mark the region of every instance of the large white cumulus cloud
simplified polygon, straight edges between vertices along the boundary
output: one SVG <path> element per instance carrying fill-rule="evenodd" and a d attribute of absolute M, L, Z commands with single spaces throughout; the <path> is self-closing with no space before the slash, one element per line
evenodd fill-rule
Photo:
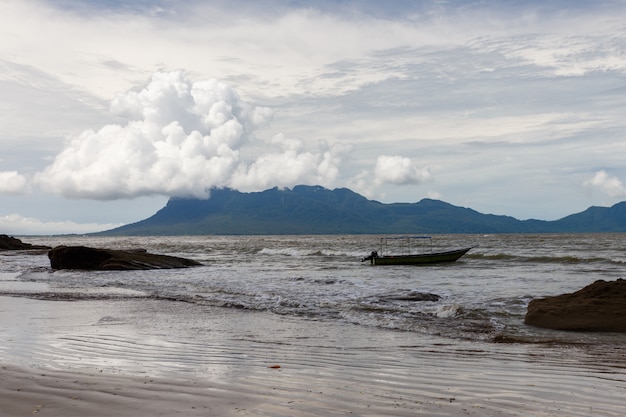
<path fill-rule="evenodd" d="M 300 184 L 312 184 L 330 187 L 337 184 L 343 157 L 351 150 L 351 146 L 319 140 L 312 145 L 301 139 L 289 137 L 280 133 L 267 140 L 258 139 L 254 132 L 269 123 L 273 116 L 271 109 L 246 104 L 231 87 L 214 79 L 193 82 L 181 71 L 155 73 L 144 88 L 119 94 L 111 101 L 111 111 L 126 122 L 119 124 L 110 124 L 95 130 L 88 130 L 68 139 L 65 147 L 48 167 L 34 176 L 34 182 L 44 190 L 71 198 L 106 200 L 131 198 L 148 195 L 207 198 L 212 188 L 230 187 L 243 191 L 258 191 L 273 187 L 289 187 Z M 428 168 L 420 168 L 407 157 L 378 156 L 374 169 L 365 171 L 347 183 L 357 185 L 356 189 L 370 191 L 385 184 L 400 185 L 418 184 L 431 178 Z M 14 182 L 16 187 L 24 188 L 25 177 L 17 176 Z"/>
<path fill-rule="evenodd" d="M 245 191 L 263 189 L 284 183 L 287 178 L 291 179 L 292 186 L 299 183 L 326 184 L 333 184 L 339 173 L 339 165 L 341 161 L 341 155 L 348 151 L 351 147 L 339 144 L 331 146 L 324 141 L 320 141 L 316 151 L 306 151 L 304 142 L 299 139 L 286 138 L 282 133 L 272 137 L 271 144 L 274 151 L 262 155 L 248 166 L 241 166 L 237 173 L 232 177 L 232 187 Z"/>
<path fill-rule="evenodd" d="M 349 186 L 353 189 L 367 197 L 373 198 L 375 193 L 376 189 L 390 185 L 395 186 L 417 185 L 431 180 L 432 177 L 429 166 L 419 167 L 416 162 L 407 157 L 396 155 L 381 155 L 377 157 L 373 171 L 364 170 L 349 181 Z"/>
<path fill-rule="evenodd" d="M 300 183 L 328 184 L 335 179 L 343 148 L 322 143 L 314 150 L 307 150 L 302 141 L 288 138 L 281 134 L 275 136 L 267 152 L 247 161 L 241 159 L 241 149 L 255 140 L 253 132 L 272 118 L 272 112 L 267 108 L 253 106 L 244 102 L 233 89 L 215 79 L 193 82 L 181 71 L 156 73 L 145 88 L 120 94 L 111 102 L 111 111 L 127 119 L 126 125 L 107 125 L 97 130 L 88 130 L 69 140 L 65 148 L 46 169 L 35 176 L 35 180 L 42 188 L 72 198 L 110 199 L 129 198 L 152 194 L 186 197 L 207 197 L 211 187 L 232 187 L 242 189 L 258 189 L 268 186 L 291 186 Z"/>

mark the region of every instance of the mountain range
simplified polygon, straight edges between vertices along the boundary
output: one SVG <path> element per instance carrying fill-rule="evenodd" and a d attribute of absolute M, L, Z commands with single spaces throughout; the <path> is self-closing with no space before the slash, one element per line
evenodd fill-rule
<path fill-rule="evenodd" d="M 272 188 L 261 192 L 244 193 L 231 189 L 213 189 L 209 199 L 171 198 L 163 208 L 147 219 L 97 234 L 102 235 L 227 235 L 376 234 L 495 233 L 571 233 L 626 232 L 626 201 L 610 207 L 591 207 L 581 213 L 573 214 L 555 221 L 530 220 L 520 220 L 504 215 L 483 214 L 471 209 L 452 205 L 439 200 L 425 199 L 415 203 L 395 203 L 387 204 L 368 199 L 346 188 L 330 190 L 320 186 L 299 186 L 289 189 Z"/>

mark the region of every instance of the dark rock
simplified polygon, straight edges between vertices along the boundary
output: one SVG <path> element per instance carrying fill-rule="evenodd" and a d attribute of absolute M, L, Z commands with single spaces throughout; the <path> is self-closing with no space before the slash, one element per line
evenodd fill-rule
<path fill-rule="evenodd" d="M 432 302 L 439 301 L 441 297 L 438 295 L 430 293 L 424 293 L 416 291 L 408 291 L 407 293 L 399 294 L 393 294 L 381 296 L 380 299 L 382 301 L 398 301 L 417 302 L 428 301 Z"/>
<path fill-rule="evenodd" d="M 525 319 L 525 324 L 559 330 L 605 332 L 626 332 L 626 280 L 609 281 L 599 280 L 588 286 L 574 293 L 532 300 L 530 301 Z"/>
<path fill-rule="evenodd" d="M 0 234 L 0 250 L 45 250 L 50 249 L 50 247 L 41 245 L 34 245 L 27 243 L 22 242 L 20 239 L 3 234 Z"/>
<path fill-rule="evenodd" d="M 53 269 L 113 270 L 138 270 L 183 268 L 202 265 L 194 260 L 164 255 L 152 254 L 145 251 L 128 250 L 130 251 L 92 248 L 81 246 L 58 246 L 49 251 L 48 255 Z"/>
<path fill-rule="evenodd" d="M 396 296 L 395 299 L 401 301 L 413 301 L 417 302 L 424 301 L 439 301 L 441 297 L 438 295 L 430 293 L 424 293 L 415 291 L 411 291 L 402 295 Z"/>

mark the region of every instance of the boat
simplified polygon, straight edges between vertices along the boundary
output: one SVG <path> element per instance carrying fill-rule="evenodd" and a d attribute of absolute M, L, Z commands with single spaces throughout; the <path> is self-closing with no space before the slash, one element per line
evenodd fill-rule
<path fill-rule="evenodd" d="M 370 261 L 371 265 L 423 265 L 455 262 L 473 248 L 471 247 L 437 252 L 433 252 L 432 247 L 432 240 L 431 236 L 404 236 L 400 237 L 385 237 L 381 238 L 381 246 L 378 251 L 374 251 L 368 256 L 363 258 L 360 262 Z M 419 253 L 413 253 L 415 246 L 425 246 L 417 244 L 418 240 L 427 240 L 430 244 L 430 251 Z M 394 243 L 398 243 L 394 247 L 400 246 L 402 254 L 386 254 L 389 250 L 389 246 Z"/>

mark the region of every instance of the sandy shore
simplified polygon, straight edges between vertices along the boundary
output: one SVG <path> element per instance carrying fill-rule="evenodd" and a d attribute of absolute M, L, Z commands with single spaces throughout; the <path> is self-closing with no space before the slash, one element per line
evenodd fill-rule
<path fill-rule="evenodd" d="M 29 415 L 79 417 L 90 416 L 94 417 L 161 416 L 220 416 L 243 415 L 252 410 L 255 402 L 241 393 L 235 393 L 203 385 L 197 382 L 187 382 L 157 379 L 148 377 L 136 378 L 118 375 L 96 374 L 85 372 L 65 372 L 37 369 L 30 369 L 2 366 L 0 382 L 0 416 L 25 416 Z"/>
<path fill-rule="evenodd" d="M 48 301 L 14 297 L 0 297 L 0 416 L 166 416 L 502 416 L 621 416 L 626 385 L 625 364 L 589 349 L 467 343 L 347 325 L 332 324 L 232 309 L 211 308 L 185 303 L 139 299 L 122 300 Z"/>

